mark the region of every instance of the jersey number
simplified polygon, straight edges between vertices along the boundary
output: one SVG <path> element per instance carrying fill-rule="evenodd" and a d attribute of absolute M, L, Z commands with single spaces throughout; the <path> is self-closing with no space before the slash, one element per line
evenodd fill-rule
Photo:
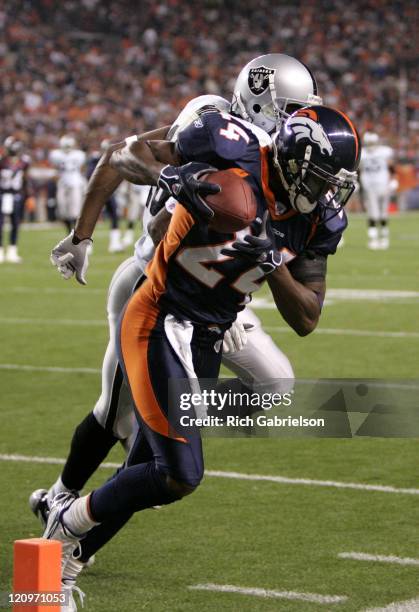
<path fill-rule="evenodd" d="M 242 137 L 248 145 L 250 138 L 243 129 L 235 123 L 230 122 L 227 124 L 227 128 L 221 128 L 219 132 L 220 134 L 229 140 L 239 141 L 241 137 Z"/>
<path fill-rule="evenodd" d="M 208 287 L 213 288 L 225 277 L 222 273 L 212 267 L 211 264 L 223 262 L 231 259 L 231 257 L 220 254 L 222 249 L 230 247 L 235 240 L 232 240 L 220 245 L 200 247 L 189 247 L 184 249 L 177 255 L 176 260 L 185 270 L 195 278 Z M 243 294 L 247 294 L 260 289 L 260 284 L 264 276 L 256 266 L 245 272 L 230 285 L 236 290 Z"/>

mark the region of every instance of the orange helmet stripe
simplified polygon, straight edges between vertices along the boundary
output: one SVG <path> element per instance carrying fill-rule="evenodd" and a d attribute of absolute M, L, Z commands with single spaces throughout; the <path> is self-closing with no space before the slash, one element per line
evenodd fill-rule
<path fill-rule="evenodd" d="M 346 114 L 341 111 L 337 109 L 335 109 L 339 114 L 343 116 L 350 126 L 353 132 L 355 139 L 355 144 L 356 152 L 355 150 L 356 155 L 356 159 L 358 159 L 359 147 L 359 140 L 357 131 L 354 125 L 350 119 Z"/>

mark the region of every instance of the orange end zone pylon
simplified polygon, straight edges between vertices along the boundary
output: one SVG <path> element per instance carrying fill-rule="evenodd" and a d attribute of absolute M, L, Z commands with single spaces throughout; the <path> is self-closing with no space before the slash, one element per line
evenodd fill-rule
<path fill-rule="evenodd" d="M 18 540 L 14 541 L 13 593 L 32 593 L 53 592 L 57 593 L 61 591 L 61 557 L 62 547 L 60 542 L 38 538 Z M 13 612 L 60 612 L 61 604 L 53 605 L 44 605 L 40 602 L 32 605 L 20 605 L 16 602 L 13 606 Z"/>

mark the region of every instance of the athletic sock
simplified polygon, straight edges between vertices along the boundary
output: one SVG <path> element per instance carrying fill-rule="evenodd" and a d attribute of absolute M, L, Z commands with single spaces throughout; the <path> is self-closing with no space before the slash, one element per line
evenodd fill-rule
<path fill-rule="evenodd" d="M 74 534 L 84 534 L 98 524 L 98 522 L 92 519 L 89 507 L 89 499 L 90 495 L 86 495 L 74 501 L 69 508 L 69 509 L 64 512 L 63 519 L 65 526 Z"/>

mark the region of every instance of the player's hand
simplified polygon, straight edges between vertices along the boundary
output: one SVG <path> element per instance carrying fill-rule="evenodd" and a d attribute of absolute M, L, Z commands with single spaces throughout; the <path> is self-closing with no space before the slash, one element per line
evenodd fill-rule
<path fill-rule="evenodd" d="M 188 162 L 190 163 L 178 167 L 170 165 L 164 167 L 161 171 L 157 184 L 163 189 L 171 195 L 190 212 L 195 219 L 208 223 L 214 215 L 213 211 L 206 203 L 204 199 L 208 195 L 218 193 L 221 189 L 219 185 L 202 181 L 199 178 L 208 173 L 218 171 L 213 166 L 199 162 Z"/>
<path fill-rule="evenodd" d="M 237 352 L 243 349 L 247 342 L 247 333 L 245 328 L 242 323 L 237 320 L 235 320 L 230 328 L 225 332 L 223 342 L 223 354 L 226 355 Z"/>
<path fill-rule="evenodd" d="M 231 248 L 226 248 L 221 251 L 222 254 L 232 257 L 245 259 L 259 268 L 264 275 L 270 274 L 282 264 L 282 254 L 276 248 L 274 239 L 269 231 L 269 213 L 266 211 L 262 220 L 256 220 L 251 226 L 258 232 L 257 236 L 248 234 L 244 238 L 233 243 Z"/>
<path fill-rule="evenodd" d="M 56 245 L 53 249 L 50 256 L 51 263 L 58 268 L 58 270 L 63 278 L 67 280 L 75 274 L 77 281 L 83 285 L 87 284 L 85 276 L 88 265 L 88 247 L 94 242 L 89 238 L 81 240 L 74 235 L 74 229 L 70 234 Z"/>

